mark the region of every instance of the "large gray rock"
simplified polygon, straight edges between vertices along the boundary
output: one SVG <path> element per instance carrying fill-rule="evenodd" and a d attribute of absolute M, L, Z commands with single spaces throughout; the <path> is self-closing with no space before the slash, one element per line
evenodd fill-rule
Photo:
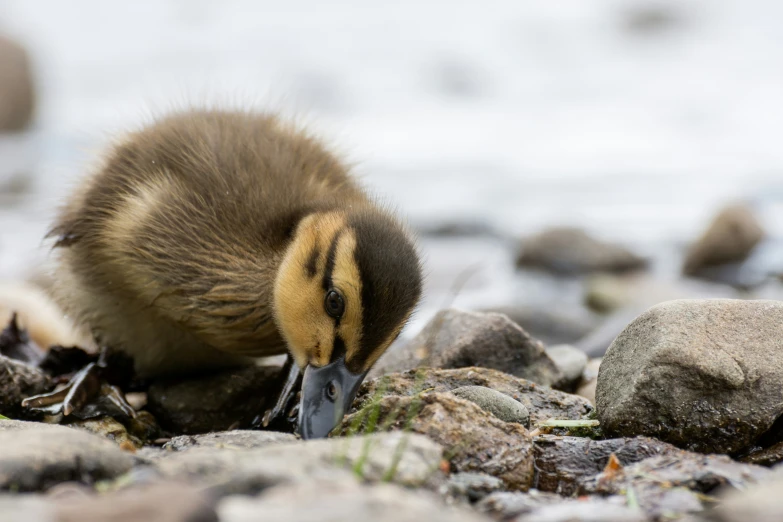
<path fill-rule="evenodd" d="M 147 409 L 154 415 L 162 427 L 176 433 L 195 434 L 227 430 L 233 427 L 248 428 L 257 415 L 262 415 L 270 399 L 274 400 L 280 367 L 271 366 L 250 366 L 248 367 L 211 374 L 198 378 L 184 378 L 161 380 L 154 383 L 149 387 Z"/>
<path fill-rule="evenodd" d="M 373 485 L 360 485 L 355 480 L 343 479 L 339 480 L 313 480 L 274 487 L 254 498 L 231 496 L 223 499 L 218 509 L 221 522 L 254 522 L 260 520 L 267 522 L 353 521 L 395 522 L 401 521 L 456 522 L 492 522 L 489 518 L 468 509 L 445 505 L 434 493 L 405 489 L 391 484 Z"/>
<path fill-rule="evenodd" d="M 162 477 L 204 484 L 224 493 L 252 493 L 269 486 L 316 477 L 337 478 L 358 474 L 368 481 L 390 480 L 408 486 L 435 486 L 443 479 L 439 469 L 444 449 L 420 434 L 386 433 L 358 437 L 324 439 L 287 443 L 279 443 L 256 449 L 222 449 L 205 447 L 176 452 L 153 462 Z"/>
<path fill-rule="evenodd" d="M 4 522 L 60 522 L 57 518 L 56 512 L 54 506 L 44 495 L 24 494 L 25 495 L 3 493 L 5 494 L 0 494 L 0 519 Z"/>
<path fill-rule="evenodd" d="M 490 413 L 499 419 L 505 422 L 515 422 L 529 427 L 529 421 L 530 415 L 527 409 L 524 405 L 507 395 L 487 387 L 479 386 L 467 386 L 453 389 L 451 393 L 463 399 L 468 400 L 476 404 L 485 411 Z"/>
<path fill-rule="evenodd" d="M 599 272 L 624 272 L 645 268 L 648 261 L 619 245 L 612 244 L 592 237 L 582 230 L 576 228 L 563 227 L 548 229 L 523 241 L 516 261 L 518 266 L 540 268 L 560 275 L 569 275 Z"/>
<path fill-rule="evenodd" d="M 0 36 L 0 132 L 24 130 L 31 122 L 35 104 L 35 92 L 31 68 L 28 53 L 20 44 L 4 36 Z"/>
<path fill-rule="evenodd" d="M 234 430 L 223 432 L 216 432 L 197 435 L 185 435 L 174 437 L 163 446 L 163 450 L 182 451 L 193 448 L 202 447 L 236 449 L 251 449 L 265 447 L 272 444 L 297 441 L 296 435 L 287 433 L 253 430 Z"/>
<path fill-rule="evenodd" d="M 350 433 L 356 429 L 365 429 L 374 424 L 378 429 L 407 430 L 424 435 L 440 444 L 446 450 L 451 470 L 462 472 L 481 472 L 500 478 L 510 490 L 527 490 L 532 483 L 534 474 L 531 439 L 527 430 L 520 424 L 501 421 L 475 404 L 447 393 L 429 392 L 412 397 L 391 395 L 369 404 L 363 410 L 345 417 L 343 424 L 343 433 Z"/>
<path fill-rule="evenodd" d="M 458 388 L 469 386 L 479 386 L 492 389 L 509 396 L 526 407 L 530 415 L 530 421 L 534 425 L 552 418 L 565 419 L 580 419 L 594 411 L 592 405 L 584 398 L 551 389 L 492 369 L 473 367 L 447 370 L 431 369 L 426 368 L 388 375 L 364 382 L 359 391 L 355 405 L 363 405 L 388 395 L 413 396 L 425 390 L 435 392 L 450 392 Z"/>
<path fill-rule="evenodd" d="M 218 517 L 214 507 L 216 500 L 206 493 L 191 485 L 172 483 L 157 483 L 146 486 L 130 488 L 102 495 L 58 501 L 56 505 L 57 522 L 135 522 L 139 521 L 172 522 L 218 522 Z"/>
<path fill-rule="evenodd" d="M 468 312 L 454 309 L 440 311 L 411 342 L 390 351 L 380 359 L 370 376 L 375 376 L 422 367 L 450 369 L 476 366 L 496 369 L 549 387 L 561 379 L 560 371 L 546 353 L 542 343 L 534 339 L 504 315 L 491 313 Z"/>
<path fill-rule="evenodd" d="M 687 275 L 699 275 L 711 267 L 744 261 L 748 257 L 755 247 L 764 238 L 764 231 L 757 219 L 749 208 L 743 205 L 732 205 L 721 210 L 700 238 L 689 249 L 683 267 L 683 273 Z"/>
<path fill-rule="evenodd" d="M 645 522 L 649 520 L 641 510 L 627 506 L 624 498 L 618 496 L 607 499 L 598 497 L 592 497 L 584 501 L 568 500 L 555 504 L 544 505 L 518 517 L 514 522 Z"/>
<path fill-rule="evenodd" d="M 30 414 L 27 410 L 21 406 L 22 399 L 49 391 L 52 386 L 50 378 L 41 371 L 34 367 L 19 361 L 0 355 L 0 414 L 14 418 Z"/>
<path fill-rule="evenodd" d="M 682 451 L 671 445 L 650 438 L 642 437 L 621 439 L 593 440 L 582 437 L 566 437 L 550 435 L 542 435 L 534 439 L 534 452 L 537 474 L 534 486 L 541 491 L 557 493 L 564 496 L 571 496 L 577 493 L 581 481 L 591 479 L 605 468 L 611 454 L 615 455 L 623 465 L 628 465 L 656 455 L 674 452 L 678 454 Z"/>
<path fill-rule="evenodd" d="M 609 436 L 648 435 L 694 451 L 721 453 L 734 453 L 751 445 L 769 430 L 783 411 L 783 320 L 783 302 L 727 300 L 672 300 L 653 307 L 635 320 L 618 336 L 603 358 L 599 372 L 596 394 L 597 408 L 602 427 Z"/>
<path fill-rule="evenodd" d="M 99 480 L 113 478 L 129 470 L 133 464 L 133 458 L 108 440 L 81 430 L 61 426 L 0 419 L 0 490 L 34 491 L 43 490 L 61 482 L 76 481 L 91 483 Z"/>

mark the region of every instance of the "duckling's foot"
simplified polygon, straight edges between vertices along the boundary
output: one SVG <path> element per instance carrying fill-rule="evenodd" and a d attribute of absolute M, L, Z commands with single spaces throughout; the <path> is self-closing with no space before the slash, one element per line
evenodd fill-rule
<path fill-rule="evenodd" d="M 266 410 L 262 416 L 257 417 L 253 423 L 254 428 L 276 431 L 292 432 L 296 429 L 299 404 L 299 400 L 302 383 L 302 375 L 293 358 L 289 355 L 280 373 L 280 392 L 272 408 Z"/>
<path fill-rule="evenodd" d="M 85 419 L 105 415 L 117 417 L 135 417 L 135 411 L 126 401 L 123 393 L 118 387 L 111 384 L 106 380 L 106 372 L 105 357 L 101 357 L 98 362 L 89 364 L 75 374 L 65 386 L 52 392 L 26 398 L 22 402 L 22 406 L 34 410 L 50 414 L 61 414 L 81 419 Z"/>

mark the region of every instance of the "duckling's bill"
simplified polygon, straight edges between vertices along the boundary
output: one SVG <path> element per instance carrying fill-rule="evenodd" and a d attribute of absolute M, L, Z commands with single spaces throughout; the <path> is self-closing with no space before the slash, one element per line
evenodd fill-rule
<path fill-rule="evenodd" d="M 346 367 L 344 357 L 340 357 L 323 367 L 307 366 L 304 372 L 302 388 L 302 397 L 299 410 L 298 423 L 298 431 L 303 439 L 321 438 L 325 437 L 336 427 L 350 407 L 367 372 L 357 374 L 353 373 Z"/>

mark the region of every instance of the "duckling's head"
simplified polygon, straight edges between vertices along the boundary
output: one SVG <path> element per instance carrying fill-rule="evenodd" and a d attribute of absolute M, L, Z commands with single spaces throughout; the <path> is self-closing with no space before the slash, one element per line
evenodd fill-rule
<path fill-rule="evenodd" d="M 420 299 L 422 283 L 421 266 L 415 247 L 405 230 L 389 214 L 373 208 L 346 211 L 330 210 L 311 213 L 299 222 L 277 274 L 274 292 L 275 319 L 292 355 L 304 373 L 298 428 L 304 438 L 324 437 L 333 429 L 349 408 L 363 379 L 373 365 L 400 333 Z"/>

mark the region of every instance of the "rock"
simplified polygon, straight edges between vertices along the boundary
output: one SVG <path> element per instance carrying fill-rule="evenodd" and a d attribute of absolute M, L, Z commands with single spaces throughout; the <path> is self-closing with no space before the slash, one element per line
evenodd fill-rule
<path fill-rule="evenodd" d="M 585 398 L 595 405 L 595 396 L 597 384 L 597 379 L 602 359 L 601 358 L 589 359 L 582 376 L 582 377 L 575 393 L 580 396 Z"/>
<path fill-rule="evenodd" d="M 499 313 L 505 315 L 536 339 L 540 339 L 545 345 L 571 344 L 585 337 L 599 325 L 599 318 L 582 308 L 575 309 L 545 308 L 538 306 L 525 306 L 517 305 L 500 307 L 479 310 L 485 313 Z"/>
<path fill-rule="evenodd" d="M 55 508 L 41 495 L 36 495 L 0 494 L 0 517 L 5 522 L 59 522 L 56 517 Z"/>
<path fill-rule="evenodd" d="M 143 443 L 136 437 L 130 435 L 124 425 L 120 423 L 111 417 L 99 417 L 85 420 L 78 420 L 68 424 L 69 426 L 87 431 L 111 440 L 122 448 L 134 449 L 142 447 Z"/>
<path fill-rule="evenodd" d="M 563 227 L 549 229 L 523 241 L 516 260 L 517 267 L 531 267 L 543 269 L 561 275 L 575 275 L 598 272 L 620 273 L 646 268 L 647 261 L 621 246 L 608 243 L 592 237 L 580 229 Z"/>
<path fill-rule="evenodd" d="M 445 485 L 445 489 L 450 496 L 459 498 L 462 497 L 466 498 L 471 502 L 475 502 L 480 500 L 492 493 L 504 489 L 504 484 L 500 479 L 481 473 L 454 473 L 448 479 Z"/>
<path fill-rule="evenodd" d="M 45 490 L 58 483 L 72 480 L 88 483 L 115 477 L 131 468 L 133 461 L 132 457 L 107 440 L 80 430 L 54 425 L 0 419 L 0 490 L 33 491 Z"/>
<path fill-rule="evenodd" d="M 492 493 L 478 502 L 475 506 L 477 511 L 488 514 L 498 520 L 511 520 L 523 514 L 529 513 L 540 507 L 552 504 L 559 504 L 565 501 L 561 496 L 553 493 L 543 492 L 536 489 L 532 489 L 527 492 L 498 492 Z"/>
<path fill-rule="evenodd" d="M 57 518 L 58 522 L 102 522 L 110 520 L 114 522 L 132 522 L 144 520 L 153 520 L 157 522 L 219 522 L 215 508 L 216 500 L 193 486 L 174 483 L 157 483 L 147 486 L 127 489 L 103 495 L 79 499 L 73 499 L 59 502 L 56 507 Z"/>
<path fill-rule="evenodd" d="M 650 518 L 657 519 L 666 516 L 700 512 L 705 508 L 702 504 L 703 494 L 708 494 L 717 488 L 728 484 L 737 488 L 744 488 L 770 477 L 771 471 L 765 468 L 736 462 L 725 456 L 705 455 L 682 451 L 648 458 L 632 465 L 600 474 L 588 481 L 581 483 L 579 494 L 622 494 L 632 490 L 639 505 Z"/>
<path fill-rule="evenodd" d="M 288 443 L 278 443 L 255 449 L 223 449 L 204 447 L 169 453 L 167 457 L 154 459 L 154 463 L 162 477 L 204 484 L 224 493 L 255 493 L 261 489 L 282 483 L 316 477 L 337 478 L 358 475 L 368 481 L 390 480 L 410 487 L 435 486 L 442 481 L 440 466 L 443 456 L 443 448 L 420 434 L 380 433 L 361 437 L 321 439 Z"/>
<path fill-rule="evenodd" d="M 583 501 L 572 500 L 559 503 L 542 506 L 517 518 L 514 522 L 644 522 L 649 519 L 640 511 L 625 505 L 625 499 L 621 497 L 615 497 L 607 499 L 594 497 Z"/>
<path fill-rule="evenodd" d="M 537 475 L 534 487 L 542 491 L 556 493 L 563 496 L 572 496 L 578 491 L 580 481 L 589 479 L 600 473 L 606 466 L 610 455 L 614 453 L 625 466 L 656 455 L 682 451 L 673 446 L 653 439 L 643 437 L 602 440 L 593 440 L 582 437 L 564 437 L 549 435 L 534 437 L 534 452 Z"/>
<path fill-rule="evenodd" d="M 741 262 L 745 260 L 764 236 L 764 231 L 751 210 L 746 205 L 732 205 L 720 211 L 700 238 L 689 249 L 683 267 L 683 274 L 696 277 L 702 271 L 711 267 Z"/>
<path fill-rule="evenodd" d="M 162 427 L 176 433 L 195 434 L 227 430 L 232 427 L 249 427 L 255 417 L 264 413 L 267 398 L 274 397 L 280 368 L 267 366 L 248 366 L 248 367 L 211 374 L 202 378 L 172 379 L 153 382 L 148 391 L 148 410 L 155 416 Z"/>
<path fill-rule="evenodd" d="M 783 474 L 777 474 L 774 478 L 751 486 L 744 490 L 729 488 L 725 491 L 721 492 L 719 505 L 702 516 L 703 521 L 717 522 L 776 521 L 783 520 L 783 503 L 781 499 L 783 495 Z"/>
<path fill-rule="evenodd" d="M 0 354 L 0 414 L 14 418 L 27 416 L 31 413 L 20 405 L 22 400 L 27 397 L 49 391 L 53 385 L 49 377 L 35 367 L 8 358 Z"/>
<path fill-rule="evenodd" d="M 546 354 L 542 343 L 534 339 L 507 317 L 499 314 L 488 314 L 450 309 L 439 312 L 411 342 L 389 352 L 382 357 L 371 374 L 375 376 L 408 370 L 421 366 L 446 369 L 476 366 L 495 369 L 548 386 L 560 380 L 559 370 Z"/>
<path fill-rule="evenodd" d="M 24 130 L 31 123 L 35 102 L 35 94 L 31 67 L 28 54 L 20 44 L 4 36 L 0 36 L 0 132 L 14 132 Z"/>
<path fill-rule="evenodd" d="M 422 369 L 392 374 L 362 383 L 354 405 L 364 404 L 388 395 L 413 396 L 424 390 L 436 392 L 449 392 L 457 388 L 468 386 L 480 386 L 492 389 L 505 394 L 518 401 L 525 406 L 530 414 L 531 423 L 536 424 L 552 418 L 567 419 L 580 419 L 592 412 L 594 408 L 586 399 L 545 387 L 495 370 L 474 367 L 449 370 Z"/>
<path fill-rule="evenodd" d="M 556 388 L 566 391 L 574 391 L 576 387 L 579 383 L 588 361 L 587 355 L 579 349 L 569 345 L 559 345 L 546 348 L 546 353 L 555 364 L 559 370 L 562 376 L 560 381 L 554 384 Z"/>
<path fill-rule="evenodd" d="M 410 490 L 393 485 L 360 485 L 354 480 L 345 479 L 334 481 L 312 480 L 278 486 L 265 491 L 256 498 L 233 496 L 223 499 L 218 509 L 221 522 L 254 522 L 261 519 L 265 522 L 309 522 L 315 520 L 346 521 L 371 520 L 375 522 L 426 520 L 430 522 L 490 522 L 492 520 L 468 509 L 445 505 L 437 496 L 429 492 Z"/>
<path fill-rule="evenodd" d="M 638 284 L 629 283 L 627 277 L 608 274 L 596 274 L 588 279 L 585 286 L 583 303 L 591 310 L 600 314 L 609 314 L 632 304 L 636 298 L 635 291 Z"/>
<path fill-rule="evenodd" d="M 609 348 L 601 364 L 596 391 L 597 408 L 603 431 L 610 436 L 648 435 L 694 451 L 734 454 L 759 440 L 783 412 L 783 358 L 783 303 L 774 301 L 710 300 L 678 300 L 655 306 L 631 323 Z"/>
<path fill-rule="evenodd" d="M 783 442 L 779 442 L 767 448 L 760 448 L 738 459 L 742 462 L 769 467 L 777 464 L 783 462 Z"/>
<path fill-rule="evenodd" d="M 472 402 L 504 422 L 515 422 L 529 427 L 529 420 L 530 416 L 526 407 L 522 404 L 509 396 L 497 391 L 481 386 L 465 386 L 453 390 L 450 392 L 458 397 Z"/>
<path fill-rule="evenodd" d="M 474 220 L 466 220 L 462 221 L 449 221 L 428 225 L 421 225 L 416 227 L 418 234 L 422 236 L 442 237 L 449 238 L 473 237 L 477 236 L 482 237 L 494 237 L 501 238 L 502 234 L 491 225 L 485 222 Z"/>
<path fill-rule="evenodd" d="M 471 402 L 443 393 L 425 393 L 414 397 L 388 396 L 345 418 L 342 427 L 343 433 L 349 433 L 357 428 L 366 428 L 371 423 L 370 418 L 377 418 L 377 429 L 408 430 L 424 435 L 443 446 L 452 469 L 461 472 L 482 472 L 502 479 L 507 488 L 515 490 L 528 490 L 533 479 L 532 443 L 528 431 L 520 424 L 503 422 Z"/>
<path fill-rule="evenodd" d="M 193 448 L 200 447 L 238 449 L 236 448 L 251 449 L 265 447 L 272 444 L 297 441 L 297 437 L 292 434 L 277 432 L 250 430 L 234 430 L 232 431 L 210 433 L 190 436 L 186 435 L 175 437 L 164 445 L 162 449 L 173 451 L 182 451 Z"/>

